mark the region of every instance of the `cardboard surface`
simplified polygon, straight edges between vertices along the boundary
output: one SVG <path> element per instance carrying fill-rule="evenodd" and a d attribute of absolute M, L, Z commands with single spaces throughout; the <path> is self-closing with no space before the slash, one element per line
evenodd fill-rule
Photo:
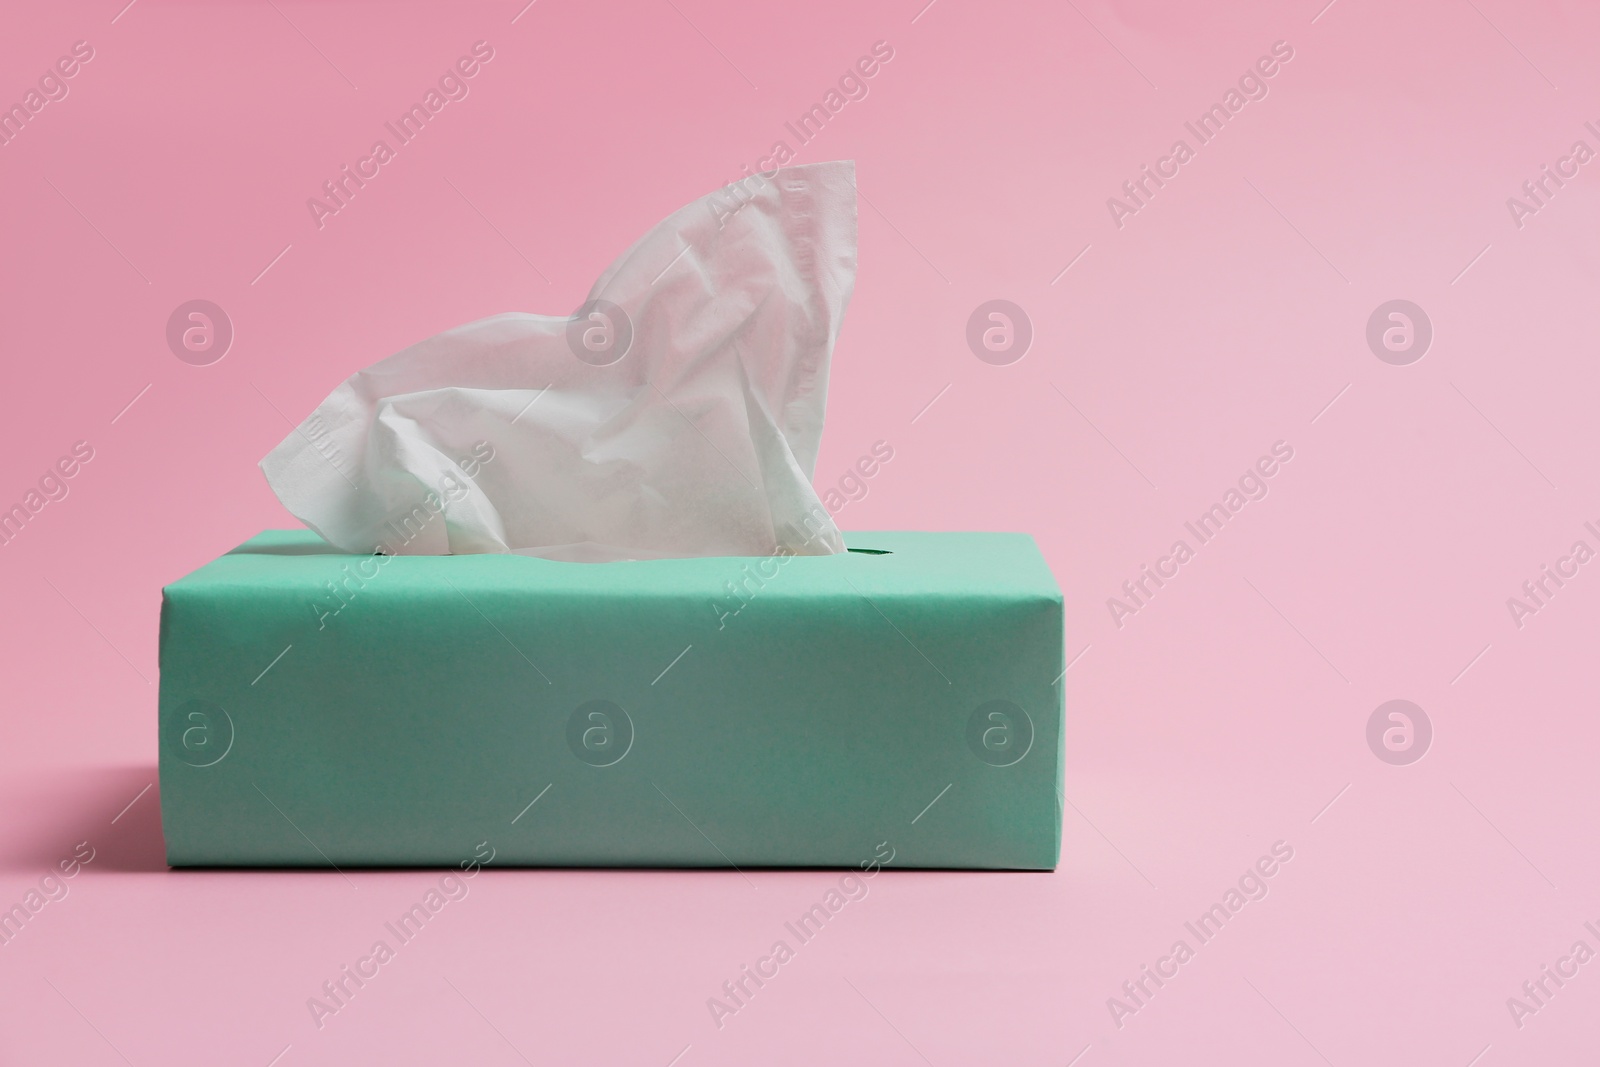
<path fill-rule="evenodd" d="M 371 557 L 342 554 L 308 532 L 269 531 L 165 589 L 161 626 L 160 767 L 164 832 L 172 865 L 456 865 L 492 834 L 501 864 L 568 866 L 855 866 L 870 860 L 889 829 L 916 818 L 917 837 L 897 844 L 896 867 L 1053 869 L 1060 855 L 1062 597 L 1031 537 L 996 533 L 881 533 L 848 535 L 852 552 L 828 557 L 714 558 L 581 565 L 505 555 Z"/>

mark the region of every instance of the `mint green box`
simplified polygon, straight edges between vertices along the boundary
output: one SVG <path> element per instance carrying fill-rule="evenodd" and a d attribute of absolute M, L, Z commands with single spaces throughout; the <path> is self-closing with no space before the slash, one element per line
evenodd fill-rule
<path fill-rule="evenodd" d="M 161 807 L 170 865 L 323 867 L 459 865 L 489 841 L 497 865 L 670 867 L 859 866 L 889 842 L 898 868 L 1054 869 L 1059 859 L 1063 762 L 1063 610 L 1061 593 L 1031 537 L 1004 533 L 847 533 L 850 552 L 831 556 L 710 558 L 579 564 L 510 555 L 371 556 L 342 553 L 308 531 L 267 531 L 162 591 L 159 712 Z"/>

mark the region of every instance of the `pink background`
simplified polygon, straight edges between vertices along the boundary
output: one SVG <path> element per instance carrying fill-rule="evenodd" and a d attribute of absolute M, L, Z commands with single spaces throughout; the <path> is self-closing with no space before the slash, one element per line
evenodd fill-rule
<path fill-rule="evenodd" d="M 1307 2 L 990 4 L 952 0 L 760 6 L 712 0 L 641 0 L 632 4 L 96 3 L 10 5 L 0 41 L 0 103 L 16 100 L 79 39 L 95 56 L 0 154 L 0 341 L 4 354 L 0 502 L 9 507 L 78 439 L 96 455 L 0 555 L 4 692 L 0 906 L 8 907 L 85 839 L 97 858 L 0 953 L 0 1061 L 151 1064 L 540 1063 L 999 1063 L 1552 1064 L 1600 1054 L 1600 962 L 1589 962 L 1519 1028 L 1506 1002 L 1600 922 L 1595 711 L 1600 565 L 1589 564 L 1519 629 L 1505 602 L 1600 520 L 1593 315 L 1600 213 L 1591 164 L 1518 228 L 1505 202 L 1600 122 L 1599 14 L 1582 4 Z M 1021 529 L 1037 536 L 1067 597 L 1067 796 L 1062 865 L 1053 875 L 887 872 L 719 1031 L 705 1005 L 838 878 L 827 872 L 488 872 L 319 1031 L 305 1002 L 438 879 L 428 871 L 317 873 L 168 872 L 154 782 L 158 589 L 264 527 L 290 525 L 255 462 L 346 375 L 429 334 L 507 309 L 565 314 L 617 252 L 670 210 L 736 176 L 880 39 L 895 55 L 798 157 L 859 162 L 860 280 L 835 358 L 819 488 L 884 439 L 896 455 L 837 517 L 844 528 Z M 319 231 L 304 203 L 479 39 L 496 55 L 427 130 Z M 1105 203 L 1281 39 L 1295 54 L 1219 136 L 1119 229 Z M 1279 839 L 1295 852 L 1254 902 L 1119 1028 L 1106 1004 Z M 1295 458 L 1137 614 L 1117 626 L 1106 604 L 1279 439 Z M 1024 307 L 1036 333 L 1026 357 L 1005 367 L 979 361 L 963 340 L 972 309 L 998 297 Z M 191 367 L 166 348 L 167 316 L 194 297 L 219 303 L 237 330 L 225 359 Z M 1410 366 L 1380 362 L 1364 339 L 1369 314 L 1397 297 L 1417 302 L 1434 324 L 1432 348 Z M 1420 762 L 1390 766 L 1367 747 L 1368 716 L 1397 697 L 1424 708 L 1435 736 Z"/>

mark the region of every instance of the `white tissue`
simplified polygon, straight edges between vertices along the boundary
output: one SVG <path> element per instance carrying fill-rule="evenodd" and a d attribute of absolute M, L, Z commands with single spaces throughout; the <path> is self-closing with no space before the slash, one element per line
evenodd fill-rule
<path fill-rule="evenodd" d="M 847 161 L 782 168 L 769 178 L 753 176 L 685 206 L 656 226 L 604 272 L 575 316 L 505 313 L 439 334 L 353 375 L 260 463 L 270 485 L 287 509 L 333 544 L 347 551 L 416 554 L 508 552 L 577 561 L 728 555 L 827 554 L 844 550 L 838 531 L 811 485 L 825 408 L 830 355 L 854 284 L 857 252 L 854 165 Z"/>

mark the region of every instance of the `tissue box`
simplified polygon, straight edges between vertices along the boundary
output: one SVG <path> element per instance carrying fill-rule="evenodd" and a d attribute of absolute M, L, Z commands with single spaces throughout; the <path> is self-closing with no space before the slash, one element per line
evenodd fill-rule
<path fill-rule="evenodd" d="M 1000 533 L 847 533 L 848 553 L 826 556 L 728 557 L 580 564 L 511 555 L 381 556 L 344 554 L 307 531 L 268 531 L 163 590 L 160 654 L 160 773 L 163 826 L 171 865 L 306 866 L 459 865 L 490 847 L 498 865 L 699 867 L 859 866 L 892 851 L 894 867 L 1053 869 L 1059 858 L 1063 753 L 1063 617 L 1061 593 L 1030 536 Z"/>

